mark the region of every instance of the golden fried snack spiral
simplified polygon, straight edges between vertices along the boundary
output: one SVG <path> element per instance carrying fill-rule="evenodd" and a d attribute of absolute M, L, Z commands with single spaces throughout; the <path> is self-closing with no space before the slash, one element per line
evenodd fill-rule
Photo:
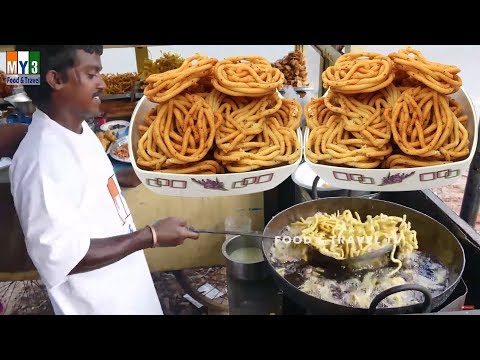
<path fill-rule="evenodd" d="M 296 132 L 293 128 L 297 121 L 299 104 L 289 100 L 284 102 L 276 93 L 259 98 L 226 96 L 217 110 L 225 120 L 217 130 L 216 139 L 216 148 L 214 154 L 215 159 L 223 164 L 229 172 L 244 172 L 262 168 L 294 163 L 301 156 L 301 149 Z"/>
<path fill-rule="evenodd" d="M 271 115 L 279 121 L 282 126 L 295 130 L 299 127 L 302 114 L 302 109 L 301 104 L 293 99 L 288 99 L 282 98 L 282 104 L 279 110 Z"/>
<path fill-rule="evenodd" d="M 307 140 L 306 149 L 306 154 L 309 160 L 315 163 L 323 162 L 335 165 L 347 165 L 353 167 L 369 169 L 378 167 L 384 158 L 393 152 L 390 143 L 385 144 L 382 148 L 375 147 L 365 143 L 351 142 L 353 135 L 349 132 L 345 130 L 343 120 L 339 117 L 330 117 L 326 124 L 317 127 L 312 130 Z"/>
<path fill-rule="evenodd" d="M 261 134 L 264 128 L 264 123 L 267 117 L 276 113 L 282 107 L 282 101 L 276 93 L 259 98 L 241 98 L 239 101 L 233 98 L 223 104 L 217 112 L 223 115 L 224 121 L 216 133 L 216 144 L 218 148 L 227 153 L 235 149 L 239 144 L 252 139 L 254 135 Z"/>
<path fill-rule="evenodd" d="M 220 149 L 216 149 L 214 155 L 217 160 L 223 163 L 229 172 L 241 172 L 250 171 L 266 167 L 271 167 L 286 164 L 291 164 L 298 160 L 302 151 L 296 134 L 294 130 L 286 127 L 283 127 L 276 118 L 272 117 L 267 120 L 262 133 L 254 136 L 251 140 L 239 144 L 233 151 L 225 152 Z"/>
<path fill-rule="evenodd" d="M 334 65 L 327 68 L 322 74 L 323 86 L 337 92 L 347 94 L 373 92 L 383 88 L 391 84 L 394 78 L 394 74 L 392 71 L 393 62 L 389 57 L 375 53 L 364 52 L 362 53 L 348 53 L 340 56 Z"/>
<path fill-rule="evenodd" d="M 140 76 L 136 73 L 130 72 L 128 73 L 106 74 L 102 74 L 101 76 L 106 85 L 104 92 L 106 94 L 121 94 L 128 93 L 132 91 L 134 87 L 136 82 L 140 80 Z"/>
<path fill-rule="evenodd" d="M 238 57 L 230 57 L 216 63 L 213 70 L 214 77 L 212 81 L 213 86 L 220 92 L 233 96 L 238 96 L 259 97 L 272 94 L 283 87 L 284 77 L 283 73 L 279 70 L 271 66 L 267 59 L 257 56 L 240 56 Z"/>
<path fill-rule="evenodd" d="M 453 99 L 449 99 L 449 104 L 450 108 L 460 122 L 463 126 L 466 126 L 468 121 L 468 116 L 463 114 L 463 109 L 461 105 L 456 101 Z"/>
<path fill-rule="evenodd" d="M 300 152 L 301 150 L 297 135 L 294 129 L 285 126 L 275 117 L 270 117 L 267 121 L 265 129 L 269 139 L 276 145 L 280 147 L 278 156 L 274 159 L 280 163 L 286 163 L 291 164 L 297 161 L 300 156 Z M 260 135 L 262 140 L 266 139 L 266 135 Z"/>
<path fill-rule="evenodd" d="M 226 94 L 222 93 L 215 89 L 213 89 L 205 98 L 205 99 L 210 106 L 212 110 L 214 113 L 218 111 L 219 111 L 220 108 L 223 102 L 223 101 L 227 96 Z"/>
<path fill-rule="evenodd" d="M 345 54 L 338 59 L 334 66 L 329 67 L 322 75 L 325 87 L 330 89 L 326 95 L 319 99 L 312 98 L 305 108 L 305 115 L 310 132 L 305 149 L 307 158 L 312 162 L 336 164 L 343 166 L 366 168 L 374 168 L 380 166 L 384 168 L 406 168 L 445 164 L 465 158 L 469 153 L 468 117 L 458 103 L 446 95 L 458 90 L 461 85 L 457 67 L 435 63 L 426 60 L 419 51 L 408 48 L 387 57 L 373 53 Z"/>
<path fill-rule="evenodd" d="M 462 84 L 462 81 L 458 74 L 461 70 L 457 67 L 452 65 L 447 65 L 429 61 L 424 57 L 420 51 L 409 47 L 392 54 L 388 55 L 394 62 L 397 68 L 404 71 L 411 77 L 419 81 L 429 87 L 444 95 L 451 94 L 459 90 Z"/>
<path fill-rule="evenodd" d="M 206 159 L 206 156 L 213 146 L 216 130 L 215 117 L 209 104 L 201 96 L 189 94 L 176 96 L 165 103 L 159 104 L 154 111 L 149 112 L 145 118 L 146 123 L 155 115 L 155 120 L 149 125 L 148 129 L 141 137 L 138 144 L 138 164 L 156 171 L 176 173 L 214 173 L 223 172 L 223 168 L 215 161 Z"/>
<path fill-rule="evenodd" d="M 145 81 L 147 85 L 144 90 L 144 94 L 150 101 L 158 103 L 165 102 L 192 86 L 198 83 L 201 79 L 210 75 L 211 71 L 217 60 L 197 53 L 186 59 L 180 67 L 163 73 L 150 75 Z"/>
<path fill-rule="evenodd" d="M 449 99 L 445 96 L 432 89 L 423 86 L 407 90 L 400 97 L 392 110 L 388 109 L 384 113 L 390 123 L 395 142 L 406 155 L 435 158 L 448 161 L 466 156 L 469 152 L 468 146 L 469 142 L 467 130 L 459 121 L 449 106 Z"/>
<path fill-rule="evenodd" d="M 343 121 L 345 130 L 352 133 L 355 138 L 361 140 L 363 144 L 367 144 L 376 147 L 381 148 L 390 142 L 391 134 L 390 126 L 383 116 L 384 106 L 388 106 L 387 101 L 380 96 L 370 97 L 361 96 L 359 101 L 355 95 L 347 95 L 330 91 L 325 98 L 325 105 L 333 112 L 337 114 Z"/>
<path fill-rule="evenodd" d="M 311 129 L 313 129 L 321 125 L 326 124 L 329 119 L 336 116 L 336 113 L 330 110 L 325 104 L 325 97 L 317 98 L 312 97 L 310 101 L 305 105 L 305 114 L 307 126 Z"/>

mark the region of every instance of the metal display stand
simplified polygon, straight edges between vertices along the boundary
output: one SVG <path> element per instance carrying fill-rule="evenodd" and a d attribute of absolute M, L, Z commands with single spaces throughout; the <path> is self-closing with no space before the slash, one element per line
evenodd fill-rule
<path fill-rule="evenodd" d="M 477 143 L 477 147 L 470 167 L 468 175 L 463 199 L 461 208 L 460 217 L 467 222 L 470 226 L 475 227 L 477 215 L 479 210 L 480 204 L 480 144 Z"/>

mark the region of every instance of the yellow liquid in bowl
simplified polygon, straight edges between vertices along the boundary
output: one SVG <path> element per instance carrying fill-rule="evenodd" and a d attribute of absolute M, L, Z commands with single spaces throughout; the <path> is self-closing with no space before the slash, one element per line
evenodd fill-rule
<path fill-rule="evenodd" d="M 230 257 L 233 261 L 243 263 L 254 263 L 263 261 L 263 254 L 262 249 L 255 247 L 247 247 L 243 248 L 240 248 L 233 251 L 230 255 Z"/>

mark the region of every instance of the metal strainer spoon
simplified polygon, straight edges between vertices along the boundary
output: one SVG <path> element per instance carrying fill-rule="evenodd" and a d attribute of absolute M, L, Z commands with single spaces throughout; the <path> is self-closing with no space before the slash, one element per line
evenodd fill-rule
<path fill-rule="evenodd" d="M 345 259 L 337 259 L 323 254 L 313 247 L 309 247 L 309 250 L 307 254 L 308 258 L 308 262 L 314 265 L 329 267 L 333 266 L 341 269 L 353 271 L 357 270 L 372 269 L 382 267 L 386 265 L 388 261 L 387 254 L 391 252 L 394 247 L 390 244 L 380 248 L 361 255 Z"/>
<path fill-rule="evenodd" d="M 193 227 L 191 227 L 186 228 L 190 231 L 197 233 L 219 234 L 226 235 L 239 235 L 244 236 L 259 237 L 264 238 L 275 239 L 279 237 L 277 237 L 269 235 L 263 235 L 262 233 L 258 232 L 249 232 L 251 233 L 245 232 L 233 231 L 221 230 L 199 229 L 191 228 Z"/>
<path fill-rule="evenodd" d="M 380 267 L 385 265 L 386 261 L 386 254 L 392 251 L 393 247 L 390 243 L 389 245 L 367 253 L 355 257 L 344 259 L 337 259 L 323 254 L 317 250 L 310 246 L 309 245 L 308 258 L 308 262 L 321 266 L 341 268 L 351 270 Z M 219 234 L 228 235 L 236 235 L 256 237 L 272 239 L 276 240 L 282 238 L 282 236 L 265 235 L 259 232 L 246 232 L 222 230 L 200 229 L 189 227 L 188 230 L 197 233 Z"/>

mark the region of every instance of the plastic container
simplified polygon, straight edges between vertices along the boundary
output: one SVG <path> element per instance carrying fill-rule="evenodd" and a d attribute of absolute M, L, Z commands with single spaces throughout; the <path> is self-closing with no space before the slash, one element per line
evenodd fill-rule
<path fill-rule="evenodd" d="M 30 116 L 19 113 L 14 113 L 9 115 L 8 114 L 6 121 L 10 124 L 15 123 L 19 123 L 30 124 L 32 120 L 32 119 Z"/>
<path fill-rule="evenodd" d="M 249 217 L 245 215 L 229 215 L 225 220 L 224 224 L 225 230 L 229 231 L 250 232 L 251 232 L 252 226 L 252 219 Z M 234 235 L 226 235 L 226 240 L 230 240 L 232 238 L 236 236 Z"/>

